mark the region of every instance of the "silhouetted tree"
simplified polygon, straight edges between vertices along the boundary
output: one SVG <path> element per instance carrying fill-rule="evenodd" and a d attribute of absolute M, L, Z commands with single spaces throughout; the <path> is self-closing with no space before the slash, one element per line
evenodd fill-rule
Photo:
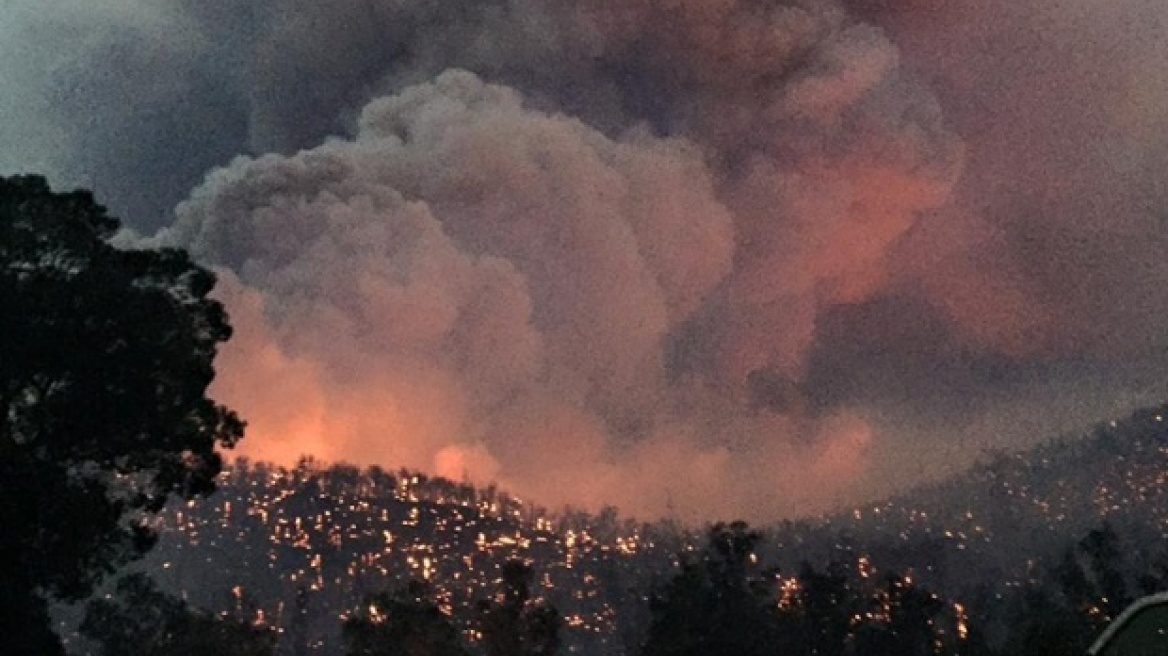
<path fill-rule="evenodd" d="M 911 583 L 903 577 L 893 574 L 886 577 L 884 588 L 873 601 L 872 615 L 881 618 L 878 622 L 870 622 L 857 633 L 855 653 L 873 656 L 929 656 L 936 653 L 936 644 L 940 641 L 935 622 L 945 606 L 939 597 Z"/>
<path fill-rule="evenodd" d="M 457 631 L 440 609 L 430 598 L 426 585 L 419 581 L 411 581 L 405 589 L 392 594 L 383 593 L 370 597 L 358 612 L 346 620 L 342 628 L 347 656 L 466 656 L 467 652 L 462 644 Z"/>
<path fill-rule="evenodd" d="M 235 414 L 205 397 L 217 345 L 231 332 L 221 304 L 207 298 L 215 278 L 177 249 L 121 250 L 109 244 L 119 224 L 86 192 L 54 193 L 40 176 L 0 177 L 0 527 L 0 633 L 7 654 L 60 654 L 47 625 L 46 598 L 83 599 L 106 573 L 146 552 L 154 538 L 139 516 L 160 510 L 172 494 L 188 496 L 210 492 L 222 464 L 215 447 L 233 445 L 244 428 Z"/>
<path fill-rule="evenodd" d="M 1114 618 L 1134 600 L 1128 594 L 1125 575 L 1126 565 L 1119 543 L 1119 537 L 1109 523 L 1104 522 L 1101 528 L 1091 530 L 1079 543 L 1079 549 L 1087 557 L 1097 590 L 1098 602 L 1108 618 Z"/>
<path fill-rule="evenodd" d="M 727 525 L 720 523 L 710 528 L 707 545 L 696 561 L 683 558 L 679 573 L 664 586 L 653 591 L 650 601 L 651 619 L 647 638 L 642 652 L 643 656 L 752 656 L 772 653 L 775 646 L 777 623 L 773 608 L 772 577 L 754 575 L 754 549 L 762 537 L 741 521 Z"/>
<path fill-rule="evenodd" d="M 1082 613 L 1059 602 L 1048 587 L 1039 585 L 1024 590 L 1019 597 L 1012 601 L 1009 615 L 1012 619 L 1006 643 L 1000 653 L 1022 656 L 1081 656 L 1097 633 L 1097 627 Z"/>
<path fill-rule="evenodd" d="M 294 602 L 291 609 L 292 615 L 286 626 L 286 630 L 281 642 L 281 651 L 291 656 L 307 656 L 309 652 L 310 591 L 307 585 L 299 584 L 296 589 Z"/>
<path fill-rule="evenodd" d="M 271 656 L 274 652 L 275 634 L 271 629 L 228 617 L 221 617 L 192 609 L 184 602 L 160 591 L 151 579 L 142 574 L 132 574 L 120 580 L 112 599 L 100 599 L 90 602 L 80 630 L 82 635 L 95 642 L 104 656 Z"/>
<path fill-rule="evenodd" d="M 531 599 L 532 568 L 519 560 L 508 560 L 502 567 L 502 583 L 501 598 L 494 603 L 484 602 L 480 604 L 480 622 L 484 648 L 488 656 L 552 656 L 558 652 L 561 644 L 560 631 L 561 623 L 558 611 L 551 605 Z"/>
<path fill-rule="evenodd" d="M 799 645 L 807 654 L 814 656 L 833 656 L 844 653 L 851 631 L 851 619 L 861 602 L 859 592 L 851 588 L 846 568 L 842 563 L 832 562 L 820 573 L 809 563 L 803 562 L 799 575 L 799 603 L 794 610 L 801 629 L 795 633 L 805 636 Z"/>
<path fill-rule="evenodd" d="M 1069 608 L 1079 612 L 1086 612 L 1092 605 L 1097 592 L 1078 561 L 1074 548 L 1068 547 L 1063 552 L 1062 558 L 1053 570 L 1054 577 Z"/>
<path fill-rule="evenodd" d="M 1002 650 L 1005 654 L 1067 656 L 1082 654 L 1108 622 L 1130 603 L 1127 582 L 1128 572 L 1118 536 L 1108 523 L 1099 528 L 1092 530 L 1075 544 L 1065 549 L 1057 563 L 1048 573 L 1032 581 L 1011 602 L 1007 643 Z"/>
<path fill-rule="evenodd" d="M 1119 545 L 1119 537 L 1108 523 L 1104 523 L 1101 528 L 1092 530 L 1072 548 L 1067 548 L 1058 564 L 1053 570 L 1053 575 L 1064 600 L 1068 612 L 1078 617 L 1078 622 L 1086 627 L 1084 631 L 1094 632 L 1103 628 L 1109 620 L 1115 617 L 1134 600 L 1127 593 L 1127 566 Z M 1086 567 L 1080 562 L 1080 556 L 1086 560 Z"/>

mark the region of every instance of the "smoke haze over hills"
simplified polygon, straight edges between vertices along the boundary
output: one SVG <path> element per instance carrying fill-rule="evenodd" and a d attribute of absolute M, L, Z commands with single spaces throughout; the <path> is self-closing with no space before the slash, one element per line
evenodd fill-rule
<path fill-rule="evenodd" d="M 923 0 L 711 0 L 533 1 L 275 0 L 35 2 L 16 0 L 0 25 L 0 171 L 42 169 L 61 183 L 90 186 L 150 242 L 181 245 L 217 270 L 237 333 L 218 361 L 217 395 L 251 421 L 243 453 L 287 461 L 308 450 L 324 458 L 416 467 L 503 485 L 548 505 L 612 503 L 635 514 L 766 518 L 813 510 L 965 464 L 985 449 L 1009 447 L 1162 397 L 1168 311 L 1164 173 L 1168 150 L 1168 9 L 1155 0 L 990 2 Z"/>

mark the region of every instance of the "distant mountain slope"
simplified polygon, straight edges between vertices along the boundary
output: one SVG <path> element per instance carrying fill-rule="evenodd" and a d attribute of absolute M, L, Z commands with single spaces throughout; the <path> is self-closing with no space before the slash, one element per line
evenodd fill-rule
<path fill-rule="evenodd" d="M 202 606 L 280 626 L 286 640 L 314 653 L 336 653 L 340 618 L 360 604 L 365 594 L 424 578 L 461 627 L 468 628 L 477 604 L 497 593 L 501 564 L 514 557 L 534 564 L 537 593 L 557 606 L 567 622 L 566 645 L 579 653 L 632 654 L 646 623 L 648 589 L 672 573 L 678 554 L 693 550 L 701 535 L 669 523 L 643 524 L 619 518 L 615 511 L 547 513 L 491 488 L 482 489 L 412 472 L 321 465 L 307 460 L 291 470 L 240 461 L 224 474 L 219 492 L 213 498 L 171 509 L 158 519 L 164 538 L 143 565 L 164 585 Z M 988 594 L 1020 584 L 1091 529 L 1107 520 L 1125 540 L 1131 568 L 1146 567 L 1168 540 L 1168 406 L 1160 406 L 1102 426 L 1079 438 L 1057 440 L 1025 453 L 1001 455 L 954 479 L 830 516 L 782 523 L 767 530 L 768 538 L 760 555 L 789 576 L 805 560 L 820 565 L 832 559 L 870 573 L 901 572 L 954 600 Z"/>
<path fill-rule="evenodd" d="M 916 570 L 929 583 L 955 594 L 990 581 L 1017 581 L 1106 521 L 1125 539 L 1131 567 L 1142 567 L 1168 545 L 1168 409 L 1168 404 L 1138 411 L 1126 419 L 1100 425 L 1086 435 L 1056 439 L 1034 449 L 1016 454 L 1001 454 L 955 478 L 817 520 L 786 524 L 776 529 L 776 538 L 792 556 L 827 556 L 841 550 L 862 553 L 885 567 Z"/>

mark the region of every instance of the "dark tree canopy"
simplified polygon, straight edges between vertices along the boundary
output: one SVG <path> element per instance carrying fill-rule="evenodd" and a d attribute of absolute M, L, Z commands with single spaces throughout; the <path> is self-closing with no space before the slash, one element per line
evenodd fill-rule
<path fill-rule="evenodd" d="M 752 556 L 762 536 L 741 521 L 729 524 L 717 523 L 708 530 L 708 544 L 695 561 L 684 557 L 679 571 L 670 581 L 654 590 L 650 601 L 651 619 L 642 656 L 753 656 L 773 653 L 777 640 L 773 595 L 769 584 L 772 577 L 754 570 Z"/>
<path fill-rule="evenodd" d="M 234 413 L 206 397 L 217 346 L 231 333 L 222 305 L 207 297 L 216 279 L 179 249 L 123 250 L 109 244 L 119 225 L 87 192 L 54 193 L 40 176 L 0 177 L 0 413 L 0 599 L 0 629 L 43 619 L 44 596 L 73 601 L 85 597 L 104 574 L 142 554 L 153 542 L 141 514 L 160 510 L 171 495 L 191 496 L 211 492 L 222 462 L 215 448 L 234 445 L 244 426 Z"/>
<path fill-rule="evenodd" d="M 359 611 L 345 621 L 343 629 L 346 652 L 349 656 L 467 656 L 468 652 L 463 646 L 458 632 L 429 596 L 429 591 L 423 582 L 411 581 L 408 587 L 393 594 L 383 593 L 370 597 Z"/>
<path fill-rule="evenodd" d="M 86 616 L 80 628 L 81 634 L 96 643 L 104 656 L 272 656 L 275 650 L 276 634 L 271 628 L 253 625 L 235 618 L 218 616 L 191 608 L 182 600 L 162 592 L 150 578 L 139 573 L 121 579 L 112 598 L 95 600 L 88 605 Z"/>
<path fill-rule="evenodd" d="M 557 608 L 543 601 L 530 598 L 533 570 L 528 563 L 515 559 L 505 562 L 502 568 L 502 591 L 494 602 L 481 601 L 479 622 L 483 640 L 483 647 L 487 656 L 553 656 L 559 651 L 561 643 L 560 632 L 561 621 Z"/>

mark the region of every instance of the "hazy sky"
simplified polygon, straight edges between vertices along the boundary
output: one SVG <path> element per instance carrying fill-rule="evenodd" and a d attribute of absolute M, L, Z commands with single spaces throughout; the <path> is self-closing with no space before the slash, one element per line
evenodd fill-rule
<path fill-rule="evenodd" d="M 220 355 L 215 393 L 251 422 L 242 453 L 289 462 L 306 451 L 326 459 L 414 467 L 501 485 L 549 506 L 614 504 L 634 514 L 765 519 L 817 510 L 954 471 L 990 450 L 1012 449 L 1166 397 L 1168 282 L 1168 5 L 1161 0 L 278 0 L 7 0 L 0 19 L 0 172 L 41 171 L 61 186 L 86 185 L 147 242 L 182 245 L 216 270 L 238 334 Z"/>

